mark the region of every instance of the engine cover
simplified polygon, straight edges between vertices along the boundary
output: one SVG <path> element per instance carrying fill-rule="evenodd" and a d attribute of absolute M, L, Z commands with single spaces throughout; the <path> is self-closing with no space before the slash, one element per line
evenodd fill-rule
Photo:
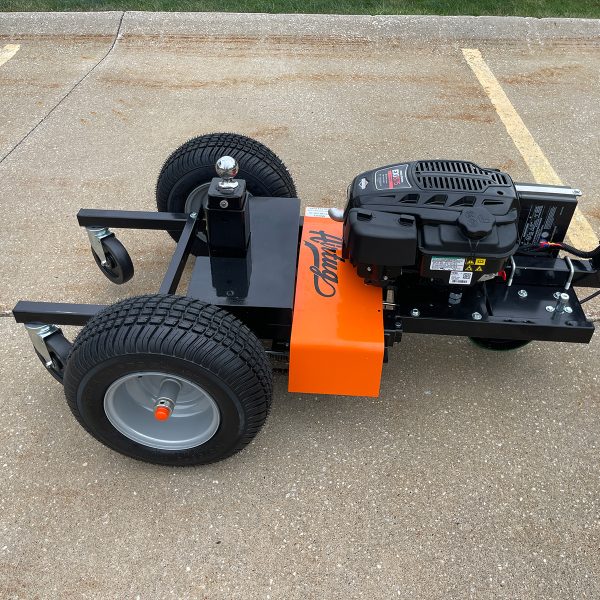
<path fill-rule="evenodd" d="M 464 161 L 434 160 L 389 165 L 357 176 L 348 189 L 348 202 L 344 215 L 344 233 L 343 256 L 356 266 L 359 274 L 370 283 L 385 285 L 390 280 L 408 272 L 417 272 L 422 276 L 451 285 L 473 285 L 482 278 L 489 278 L 502 270 L 506 261 L 518 248 L 519 199 L 512 180 L 508 174 Z"/>

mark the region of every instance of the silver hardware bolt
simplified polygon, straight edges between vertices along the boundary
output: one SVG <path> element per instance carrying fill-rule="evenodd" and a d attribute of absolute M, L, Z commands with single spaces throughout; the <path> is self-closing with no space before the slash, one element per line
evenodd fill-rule
<path fill-rule="evenodd" d="M 420 312 L 419 309 L 415 308 L 414 307 L 411 311 L 411 316 L 416 318 L 420 316 Z"/>
<path fill-rule="evenodd" d="M 367 272 L 372 272 L 372 267 L 368 266 L 367 268 Z"/>
<path fill-rule="evenodd" d="M 449 305 L 456 305 L 460 304 L 462 297 L 462 292 L 458 293 L 452 291 L 449 295 L 448 301 Z"/>
<path fill-rule="evenodd" d="M 387 281 L 389 279 L 387 275 L 384 275 L 382 279 L 385 281 Z"/>
<path fill-rule="evenodd" d="M 566 310 L 569 299 L 570 299 L 568 294 L 564 292 L 559 294 L 559 296 L 557 304 L 555 308 L 557 314 L 562 314 Z"/>
<path fill-rule="evenodd" d="M 528 294 L 526 290 L 522 289 L 518 290 L 518 296 L 522 298 L 527 298 Z"/>
<path fill-rule="evenodd" d="M 553 294 L 554 299 L 558 300 L 560 298 L 561 292 L 558 291 Z"/>
<path fill-rule="evenodd" d="M 574 311 L 573 310 L 570 306 L 565 306 L 564 311 L 565 313 L 570 314 Z"/>
<path fill-rule="evenodd" d="M 197 212 L 193 212 L 189 214 L 190 218 L 196 219 L 198 215 L 198 213 Z"/>
<path fill-rule="evenodd" d="M 555 307 L 553 306 L 547 305 L 545 308 L 546 311 L 550 313 L 553 313 L 555 311 Z"/>
<path fill-rule="evenodd" d="M 479 312 L 475 312 L 471 314 L 473 319 L 479 321 L 477 320 L 482 320 L 482 316 Z"/>
<path fill-rule="evenodd" d="M 223 208 L 224 209 L 228 207 L 228 201 L 226 200 L 221 200 L 219 204 L 221 208 Z"/>

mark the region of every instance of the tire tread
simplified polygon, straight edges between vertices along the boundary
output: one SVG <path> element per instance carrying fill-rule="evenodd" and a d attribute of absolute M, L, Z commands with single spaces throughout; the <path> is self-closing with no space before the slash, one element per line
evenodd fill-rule
<path fill-rule="evenodd" d="M 214 165 L 221 156 L 227 154 L 243 162 L 243 170 L 250 171 L 264 183 L 274 197 L 296 197 L 297 193 L 291 174 L 278 156 L 263 144 L 251 138 L 239 134 L 229 133 L 213 133 L 192 138 L 183 144 L 170 155 L 164 163 L 159 175 L 156 187 L 157 207 L 159 211 L 171 211 L 169 204 L 171 190 L 181 177 L 198 166 Z"/>
<path fill-rule="evenodd" d="M 238 452 L 252 440 L 264 423 L 270 410 L 273 385 L 270 363 L 261 343 L 251 330 L 227 311 L 188 297 L 169 295 L 146 295 L 127 299 L 110 306 L 95 315 L 82 330 L 73 345 L 68 361 L 64 380 L 65 392 L 69 408 L 80 423 L 90 434 L 95 435 L 78 411 L 77 400 L 79 384 L 88 371 L 101 362 L 115 357 L 143 353 L 166 355 L 184 360 L 207 369 L 226 382 L 241 403 L 246 421 L 243 433 L 236 445 L 225 453 L 203 463 L 214 462 Z M 178 465 L 197 464 L 193 456 L 186 459 L 182 451 Z"/>

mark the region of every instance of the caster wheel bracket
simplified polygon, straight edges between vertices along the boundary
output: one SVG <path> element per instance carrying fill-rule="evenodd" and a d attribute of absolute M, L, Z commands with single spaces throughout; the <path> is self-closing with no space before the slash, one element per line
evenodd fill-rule
<path fill-rule="evenodd" d="M 86 227 L 87 232 L 92 250 L 93 250 L 100 260 L 102 266 L 107 266 L 107 260 L 102 241 L 103 239 L 115 235 L 106 227 Z"/>
<path fill-rule="evenodd" d="M 67 360 L 71 345 L 64 336 L 61 329 L 55 325 L 39 323 L 24 323 L 36 352 L 37 352 L 47 368 L 52 369 L 54 365 L 54 357 L 58 358 L 61 364 L 65 365 Z"/>

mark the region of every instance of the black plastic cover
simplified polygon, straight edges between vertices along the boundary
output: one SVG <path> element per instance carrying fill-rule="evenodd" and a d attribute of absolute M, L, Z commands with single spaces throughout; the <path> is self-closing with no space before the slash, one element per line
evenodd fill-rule
<path fill-rule="evenodd" d="M 373 265 L 384 264 L 391 267 L 410 266 L 414 265 L 416 261 L 417 243 L 417 230 L 415 217 L 411 215 L 400 215 L 378 211 L 372 211 L 360 209 L 353 209 L 349 213 L 344 225 L 344 239 L 352 250 L 350 258 L 353 265 L 364 264 Z"/>
<path fill-rule="evenodd" d="M 349 188 L 349 194 L 347 210 L 354 208 L 366 208 L 391 212 L 403 212 L 408 207 L 414 207 L 459 212 L 464 208 L 483 206 L 493 215 L 505 215 L 513 208 L 518 208 L 518 198 L 512 180 L 508 174 L 491 169 L 485 169 L 471 162 L 439 160 L 440 161 L 418 161 L 387 166 L 360 174 L 354 180 Z"/>
<path fill-rule="evenodd" d="M 354 179 L 348 191 L 348 202 L 345 213 L 343 255 L 359 268 L 359 273 L 376 273 L 381 276 L 397 272 L 396 267 L 418 270 L 424 276 L 435 276 L 444 281 L 450 280 L 449 271 L 430 275 L 430 257 L 476 257 L 480 259 L 479 270 L 467 279 L 473 284 L 483 275 L 500 271 L 505 260 L 517 251 L 519 243 L 518 226 L 519 200 L 512 180 L 508 174 L 464 161 L 433 160 L 394 164 L 363 173 Z"/>

